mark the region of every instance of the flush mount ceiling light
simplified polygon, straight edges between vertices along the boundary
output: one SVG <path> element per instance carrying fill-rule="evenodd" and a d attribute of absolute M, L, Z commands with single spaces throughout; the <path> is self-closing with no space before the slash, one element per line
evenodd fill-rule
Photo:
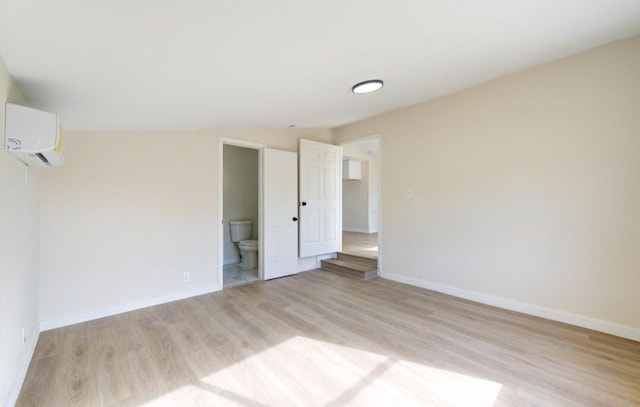
<path fill-rule="evenodd" d="M 365 81 L 355 84 L 352 88 L 352 92 L 356 94 L 361 94 L 373 92 L 382 88 L 383 86 L 383 81 L 376 79 L 374 80 L 369 80 Z"/>

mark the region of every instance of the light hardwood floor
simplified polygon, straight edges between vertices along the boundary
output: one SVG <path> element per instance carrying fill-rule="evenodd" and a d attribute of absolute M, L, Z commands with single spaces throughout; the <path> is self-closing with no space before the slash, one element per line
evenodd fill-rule
<path fill-rule="evenodd" d="M 365 282 L 318 270 L 270 281 L 256 283 L 42 333 L 17 406 L 332 406 L 351 405 L 374 406 L 640 406 L 640 343 L 466 301 L 378 278 Z"/>
<path fill-rule="evenodd" d="M 343 232 L 342 238 L 343 240 L 343 248 L 342 252 L 345 253 L 363 257 L 374 258 L 378 259 L 378 234 L 376 233 L 369 234 L 350 232 Z"/>

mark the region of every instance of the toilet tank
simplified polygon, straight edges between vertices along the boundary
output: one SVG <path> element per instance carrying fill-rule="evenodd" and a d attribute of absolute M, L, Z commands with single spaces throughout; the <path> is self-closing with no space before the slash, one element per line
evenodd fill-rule
<path fill-rule="evenodd" d="M 229 223 L 230 227 L 231 239 L 232 242 L 237 242 L 250 239 L 251 235 L 251 230 L 252 220 L 242 220 L 240 221 L 230 221 Z"/>

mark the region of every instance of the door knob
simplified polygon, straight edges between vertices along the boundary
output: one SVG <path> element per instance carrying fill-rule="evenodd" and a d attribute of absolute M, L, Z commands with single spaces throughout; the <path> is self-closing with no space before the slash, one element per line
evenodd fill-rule
<path fill-rule="evenodd" d="M 307 204 L 307 203 L 303 201 L 301 204 L 302 206 L 306 206 Z"/>
<path fill-rule="evenodd" d="M 293 217 L 292 219 L 295 223 L 298 219 L 297 217 Z"/>

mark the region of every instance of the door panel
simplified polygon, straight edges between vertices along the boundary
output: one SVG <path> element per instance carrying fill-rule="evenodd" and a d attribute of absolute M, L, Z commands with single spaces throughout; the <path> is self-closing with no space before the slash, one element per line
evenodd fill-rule
<path fill-rule="evenodd" d="M 336 211 L 332 209 L 328 209 L 325 211 L 324 222 L 325 222 L 324 227 L 324 241 L 333 241 L 337 239 L 336 232 Z M 340 250 L 338 248 L 336 251 Z"/>
<path fill-rule="evenodd" d="M 295 274 L 298 266 L 297 257 L 298 247 L 298 225 L 296 220 L 298 216 L 297 195 L 298 180 L 297 175 L 297 153 L 264 148 L 264 197 L 263 202 L 265 231 L 264 236 L 264 256 L 263 274 L 265 280 Z"/>
<path fill-rule="evenodd" d="M 342 147 L 308 140 L 300 140 L 300 257 L 307 257 L 316 255 L 336 252 L 341 249 L 341 199 L 342 185 L 341 181 L 342 161 Z"/>

